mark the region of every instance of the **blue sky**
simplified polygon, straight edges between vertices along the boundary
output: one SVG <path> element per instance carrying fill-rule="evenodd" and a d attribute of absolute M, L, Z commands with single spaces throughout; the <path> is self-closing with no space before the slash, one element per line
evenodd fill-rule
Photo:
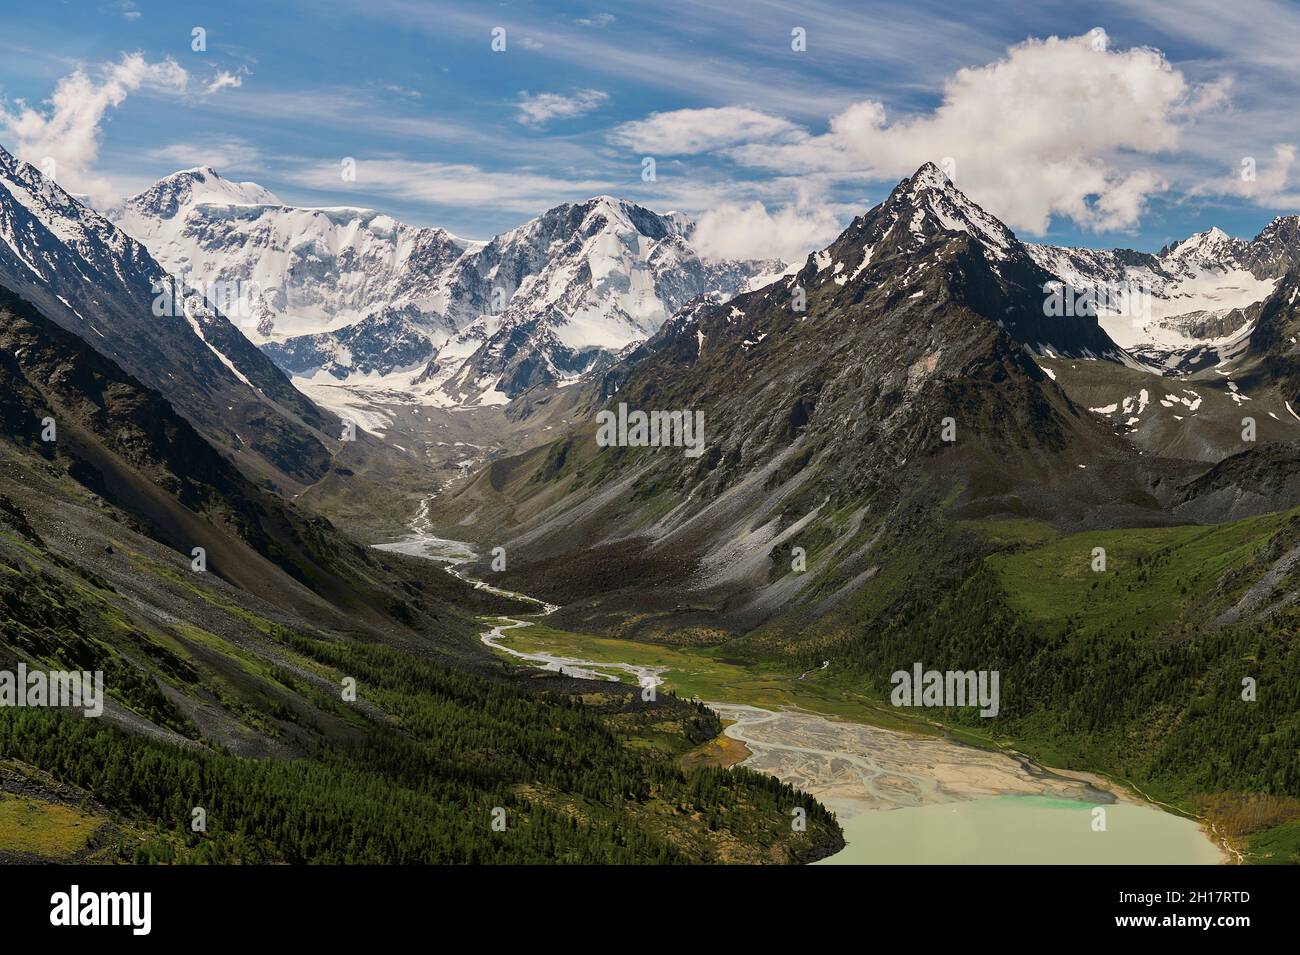
<path fill-rule="evenodd" d="M 180 168 L 209 163 L 229 178 L 256 180 L 293 205 L 365 205 L 477 239 L 513 227 L 555 204 L 607 192 L 698 217 L 716 254 L 795 254 L 824 242 L 923 161 L 950 161 L 958 185 L 1027 238 L 1081 245 L 1151 249 L 1213 225 L 1250 237 L 1276 215 L 1300 210 L 1291 164 L 1300 135 L 1300 8 L 1271 0 L 1147 2 L 1065 2 L 910 3 L 484 3 L 348 0 L 325 2 L 48 2 L 8 6 L 0 17 L 0 144 L 34 162 L 53 154 L 61 183 L 102 203 Z M 357 160 L 354 182 L 340 175 L 344 156 Z M 206 30 L 206 51 L 192 50 L 193 28 Z M 491 48 L 495 28 L 505 29 L 505 50 Z M 646 156 L 655 159 L 655 180 L 641 176 Z M 792 49 L 795 28 L 804 30 L 806 50 Z"/>

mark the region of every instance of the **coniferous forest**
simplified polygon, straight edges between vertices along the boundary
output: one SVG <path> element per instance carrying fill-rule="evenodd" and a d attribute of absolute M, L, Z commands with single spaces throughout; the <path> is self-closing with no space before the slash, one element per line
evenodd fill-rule
<path fill-rule="evenodd" d="M 620 711 L 637 695 L 629 688 L 612 690 L 602 704 L 586 705 L 563 693 L 537 692 L 377 646 L 328 644 L 283 632 L 279 635 L 306 656 L 354 675 L 371 707 L 351 739 L 318 743 L 309 756 L 287 760 L 256 760 L 124 734 L 93 720 L 40 710 L 0 710 L 0 753 L 86 791 L 125 820 L 134 834 L 102 848 L 102 855 L 135 862 L 443 863 L 602 863 L 792 861 L 817 857 L 838 844 L 838 827 L 824 807 L 773 777 L 742 769 L 680 768 L 678 756 L 719 732 L 718 718 L 704 707 L 669 697 L 647 706 L 638 722 L 646 729 L 615 733 L 606 724 L 601 710 Z M 804 808 L 807 831 L 794 832 L 790 823 L 795 807 Z M 206 830 L 193 831 L 194 809 L 204 809 Z M 637 737 L 655 736 L 657 745 L 639 745 Z"/>

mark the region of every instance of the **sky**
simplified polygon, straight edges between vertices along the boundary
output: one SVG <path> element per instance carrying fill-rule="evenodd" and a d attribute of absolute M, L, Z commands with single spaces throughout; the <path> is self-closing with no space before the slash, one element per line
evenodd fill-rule
<path fill-rule="evenodd" d="M 719 257 L 780 257 L 792 262 L 820 247 L 925 161 L 940 163 L 961 189 L 1029 241 L 1151 250 L 1213 226 L 1250 238 L 1276 215 L 1300 212 L 1300 171 L 1293 166 L 1300 135 L 1300 5 L 1274 0 L 1152 0 L 935 2 L 705 2 L 599 3 L 388 0 L 222 0 L 221 4 L 141 0 L 3 0 L 0 4 L 0 144 L 102 208 L 179 169 L 208 164 L 230 179 L 256 181 L 291 205 L 375 207 L 414 224 L 440 226 L 466 238 L 486 239 L 561 203 L 607 193 L 694 217 L 701 251 Z"/>

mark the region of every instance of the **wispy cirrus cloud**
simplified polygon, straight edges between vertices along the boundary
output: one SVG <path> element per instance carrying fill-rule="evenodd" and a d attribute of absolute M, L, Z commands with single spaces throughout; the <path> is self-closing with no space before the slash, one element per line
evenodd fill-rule
<path fill-rule="evenodd" d="M 310 163 L 295 171 L 295 180 L 306 186 L 335 194 L 350 193 L 407 200 L 429 205 L 462 208 L 477 204 L 531 215 L 561 202 L 580 200 L 609 190 L 612 184 L 607 180 L 571 178 L 522 170 L 495 172 L 470 164 L 413 161 L 397 158 L 357 159 L 355 166 L 355 180 L 344 180 L 339 163 Z"/>
<path fill-rule="evenodd" d="M 791 136 L 801 132 L 797 126 L 785 119 L 745 107 L 685 109 L 654 113 L 643 119 L 621 124 L 610 133 L 610 142 L 641 152 L 663 155 L 683 155 L 703 153 L 742 143 L 750 143 Z"/>
<path fill-rule="evenodd" d="M 253 170 L 261 165 L 263 154 L 259 148 L 246 140 L 235 138 L 223 140 L 210 138 L 173 143 L 159 149 L 156 154 L 157 158 L 178 168 L 189 168 L 201 166 L 210 166 L 221 172 L 234 169 Z"/>
<path fill-rule="evenodd" d="M 244 76 L 248 73 L 244 68 L 236 71 L 221 70 L 205 87 L 205 92 L 211 94 L 227 88 L 242 88 Z"/>
<path fill-rule="evenodd" d="M 825 80 L 789 49 L 789 32 L 794 14 L 773 3 L 752 19 L 728 18 L 726 42 L 710 43 L 702 54 L 697 39 L 717 27 L 718 10 L 684 0 L 670 0 L 639 11 L 622 11 L 602 29 L 573 29 L 573 24 L 540 14 L 521 11 L 507 18 L 484 6 L 430 5 L 419 0 L 352 0 L 356 15 L 398 24 L 440 40 L 452 32 L 470 42 L 487 43 L 491 31 L 508 19 L 510 49 L 514 49 L 517 34 L 526 37 L 517 44 L 549 60 L 600 75 L 611 83 L 634 79 L 640 87 L 730 102 L 746 102 L 796 115 L 811 115 L 829 101 L 833 106 L 845 94 L 842 88 Z M 868 43 L 901 59 L 908 54 L 890 41 L 896 19 L 918 19 L 901 13 L 887 21 L 846 16 L 829 4 L 797 7 L 799 22 L 812 23 L 822 49 Z M 965 38 L 942 44 L 946 56 L 959 57 L 968 53 Z M 918 21 L 911 26 L 908 50 L 917 51 L 923 34 Z M 935 46 L 934 23 L 930 23 L 929 45 Z"/>
<path fill-rule="evenodd" d="M 574 4 L 559 13 L 530 5 L 486 6 L 466 0 L 340 0 L 348 15 L 302 24 L 313 35 L 290 57 L 269 40 L 293 16 L 268 12 L 266 34 L 224 35 L 206 58 L 177 53 L 189 79 L 183 92 L 145 84 L 126 90 L 132 97 L 183 96 L 186 109 L 106 107 L 102 153 L 79 169 L 59 163 L 64 182 L 83 193 L 153 179 L 183 164 L 243 168 L 291 200 L 304 162 L 335 168 L 344 156 L 423 162 L 463 171 L 467 200 L 429 203 L 405 186 L 388 196 L 369 186 L 302 189 L 304 202 L 349 203 L 357 196 L 406 218 L 453 225 L 471 235 L 501 231 L 556 202 L 603 190 L 705 219 L 719 250 L 752 241 L 752 233 L 774 230 L 816 241 L 829 213 L 846 222 L 926 159 L 956 159 L 958 185 L 1027 235 L 1046 225 L 1054 240 L 1086 245 L 1097 232 L 1128 230 L 1122 242 L 1150 249 L 1205 225 L 1202 216 L 1243 235 L 1269 213 L 1300 208 L 1300 175 L 1289 147 L 1300 142 L 1300 61 L 1292 52 L 1300 11 L 1290 0 L 1182 1 L 1175 5 L 1103 0 L 1087 10 L 1001 0 L 976 15 L 951 18 L 943 0 L 863 0 L 850 11 L 834 0 L 755 0 L 740 18 L 724 5 L 668 0 L 653 4 Z M 97 87 L 121 50 L 135 50 L 144 21 L 123 21 L 117 0 L 98 5 L 100 32 L 94 43 L 74 42 L 55 8 L 26 7 L 7 19 L 0 47 L 4 143 L 20 150 L 13 120 L 27 108 L 52 121 L 52 89 L 78 69 Z M 1078 69 L 1036 63 L 1023 38 L 1057 35 L 1065 45 L 1103 22 L 1118 45 L 1096 61 L 1052 48 Z M 350 42 L 376 66 L 360 83 L 332 70 L 321 53 Z M 537 186 L 532 209 L 501 178 L 515 175 Z M 644 156 L 656 157 L 659 181 L 641 181 Z M 509 48 L 492 50 L 494 28 L 508 30 Z M 805 53 L 790 45 L 796 26 L 807 38 Z M 32 133 L 21 150 L 44 159 Z M 247 67 L 274 60 L 253 83 Z M 1257 167 L 1254 179 L 1240 175 L 1246 159 Z M 482 198 L 496 191 L 509 207 Z M 1053 141 L 1032 139 L 1035 126 Z"/>
<path fill-rule="evenodd" d="M 414 100 L 423 99 L 423 95 L 420 91 L 398 84 L 389 83 L 382 86 L 387 92 Z"/>

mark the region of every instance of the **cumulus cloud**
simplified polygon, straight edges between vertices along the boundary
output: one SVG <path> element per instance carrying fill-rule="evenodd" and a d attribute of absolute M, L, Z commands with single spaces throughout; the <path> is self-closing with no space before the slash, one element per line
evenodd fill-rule
<path fill-rule="evenodd" d="M 141 53 L 125 54 L 120 61 L 103 65 L 90 72 L 80 69 L 60 79 L 48 103 L 36 109 L 21 101 L 0 106 L 0 126 L 5 140 L 17 157 L 48 170 L 52 159 L 57 181 L 69 191 L 86 194 L 96 203 L 107 203 L 116 198 L 110 183 L 96 174 L 92 168 L 99 152 L 102 121 L 109 110 L 120 106 L 130 93 L 144 89 L 178 93 L 185 91 L 190 77 L 172 58 L 150 64 Z"/>
<path fill-rule="evenodd" d="M 641 152 L 662 155 L 684 155 L 708 152 L 742 143 L 765 142 L 799 133 L 798 127 L 784 119 L 746 107 L 722 107 L 718 108 L 684 109 L 650 114 L 647 118 L 622 124 L 610 132 L 610 142 Z"/>
<path fill-rule="evenodd" d="M 518 114 L 517 119 L 521 124 L 531 126 L 541 126 L 553 119 L 572 118 L 593 111 L 608 99 L 608 93 L 594 89 L 585 89 L 568 96 L 555 93 L 531 94 L 527 91 L 521 91 L 517 105 Z"/>
<path fill-rule="evenodd" d="M 932 112 L 890 121 L 883 104 L 873 101 L 855 103 L 831 119 L 828 134 L 798 136 L 785 143 L 751 142 L 733 147 L 728 154 L 739 162 L 786 172 L 866 173 L 883 178 L 903 178 L 927 161 L 952 160 L 957 186 L 1016 229 L 1042 235 L 1055 215 L 1067 217 L 1079 226 L 1102 231 L 1136 227 L 1150 197 L 1168 187 L 1164 175 L 1143 165 L 1143 160 L 1175 149 L 1189 119 L 1222 103 L 1228 92 L 1224 82 L 1195 88 L 1155 49 L 1111 50 L 1104 30 L 1078 37 L 1031 39 L 1010 48 L 1004 58 L 985 66 L 962 69 L 945 83 L 941 103 Z"/>
<path fill-rule="evenodd" d="M 754 201 L 745 204 L 729 203 L 707 211 L 699 217 L 692 239 L 693 244 L 705 258 L 780 259 L 785 262 L 801 261 L 810 250 L 828 245 L 842 229 L 841 224 L 831 210 L 823 206 L 789 204 L 772 213 L 762 202 Z"/>

